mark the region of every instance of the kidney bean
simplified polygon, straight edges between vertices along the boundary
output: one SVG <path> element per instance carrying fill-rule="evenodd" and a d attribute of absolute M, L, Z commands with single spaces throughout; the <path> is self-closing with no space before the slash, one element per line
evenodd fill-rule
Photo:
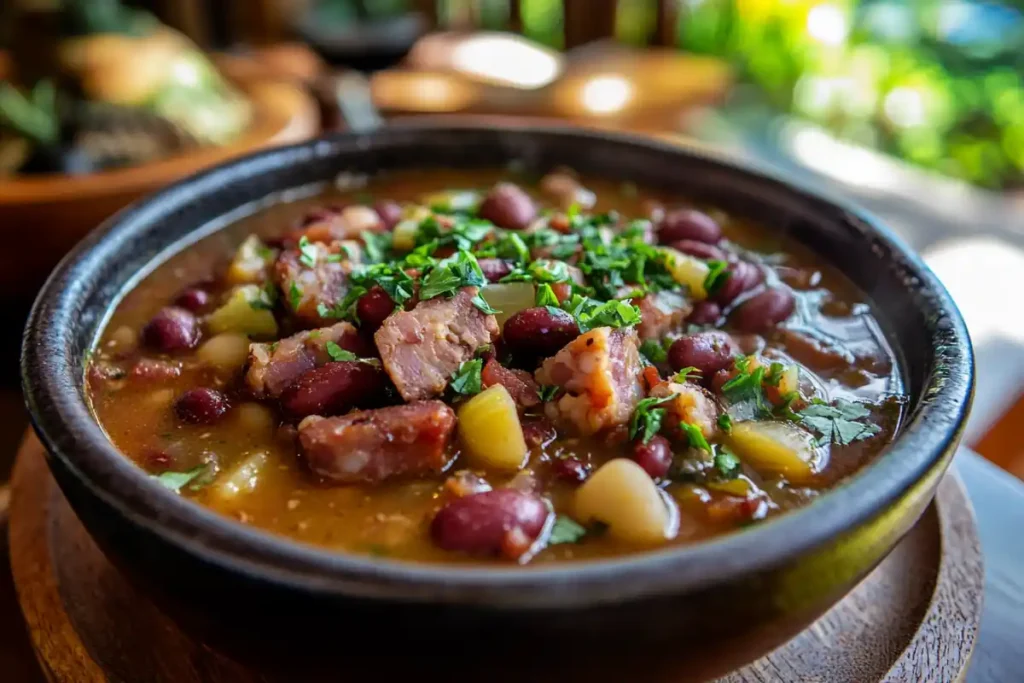
<path fill-rule="evenodd" d="M 768 330 L 789 317 L 795 309 L 795 297 L 788 289 L 778 288 L 769 288 L 747 300 L 737 307 L 730 317 L 730 321 L 738 329 L 745 332 L 756 332 Z"/>
<path fill-rule="evenodd" d="M 198 312 L 207 306 L 210 300 L 209 294 L 206 290 L 196 287 L 192 287 L 182 292 L 175 301 L 175 305 L 192 312 Z"/>
<path fill-rule="evenodd" d="M 174 410 L 179 419 L 185 422 L 193 424 L 210 424 L 216 422 L 227 412 L 229 405 L 227 397 L 222 393 L 216 390 L 208 388 L 197 388 L 185 392 L 177 400 L 174 405 Z"/>
<path fill-rule="evenodd" d="M 676 250 L 703 260 L 727 260 L 727 254 L 721 249 L 715 245 L 693 240 L 686 239 L 671 243 L 671 247 Z"/>
<path fill-rule="evenodd" d="M 149 346 L 161 351 L 167 352 L 185 350 L 193 348 L 198 344 L 200 335 L 198 322 L 192 313 L 182 308 L 174 306 L 168 306 L 160 310 L 142 330 L 143 341 Z"/>
<path fill-rule="evenodd" d="M 544 307 L 536 307 L 519 311 L 508 319 L 504 324 L 503 337 L 506 347 L 514 354 L 526 357 L 547 357 L 554 354 L 580 334 L 579 328 L 572 316 L 564 312 L 555 313 Z"/>
<path fill-rule="evenodd" d="M 687 318 L 687 322 L 698 325 L 703 325 L 714 324 L 721 316 L 721 308 L 717 303 L 705 300 L 695 303 L 693 309 Z"/>
<path fill-rule="evenodd" d="M 507 553 L 514 546 L 518 553 L 525 549 L 520 541 L 525 540 L 531 543 L 539 536 L 551 514 L 550 506 L 538 495 L 513 489 L 499 489 L 474 494 L 451 501 L 438 511 L 431 524 L 431 535 L 437 545 L 446 550 L 491 555 Z"/>
<path fill-rule="evenodd" d="M 382 200 L 374 203 L 373 208 L 378 215 L 386 230 L 392 230 L 402 218 L 403 213 L 401 205 L 394 201 L 390 200 Z"/>
<path fill-rule="evenodd" d="M 695 333 L 678 339 L 668 349 L 668 360 L 671 367 L 677 371 L 687 367 L 695 367 L 701 374 L 702 378 L 709 378 L 717 371 L 731 366 L 734 356 L 738 355 L 735 345 L 728 334 L 717 330 Z"/>
<path fill-rule="evenodd" d="M 574 457 L 569 457 L 556 460 L 552 464 L 551 469 L 552 473 L 557 479 L 569 482 L 580 483 L 586 480 L 589 475 L 589 469 L 582 461 Z"/>
<path fill-rule="evenodd" d="M 309 370 L 297 378 L 281 395 L 280 402 L 285 411 L 295 418 L 299 418 L 314 414 L 325 416 L 342 414 L 355 407 L 371 407 L 381 404 L 387 396 L 387 380 L 383 370 L 375 365 L 359 361 L 330 362 L 323 366 Z"/>
<path fill-rule="evenodd" d="M 659 241 L 663 244 L 670 244 L 682 240 L 692 240 L 712 244 L 718 243 L 722 236 L 722 231 L 717 222 L 705 213 L 690 209 L 677 209 L 666 214 L 659 225 Z"/>
<path fill-rule="evenodd" d="M 508 261 L 497 258 L 480 258 L 478 262 L 485 278 L 490 282 L 496 282 L 507 275 L 512 272 L 512 266 Z"/>
<path fill-rule="evenodd" d="M 726 271 L 730 274 L 722 286 L 711 298 L 723 305 L 729 304 L 741 294 L 759 285 L 764 280 L 764 274 L 759 267 L 749 262 L 740 260 L 730 265 Z"/>
<path fill-rule="evenodd" d="M 361 329 L 371 333 L 375 332 L 391 314 L 395 309 L 394 302 L 385 290 L 376 284 L 356 302 L 356 313 L 360 321 Z"/>
<path fill-rule="evenodd" d="M 638 441 L 634 444 L 632 458 L 639 465 L 654 479 L 666 476 L 672 463 L 673 455 L 670 443 L 665 437 L 655 434 L 648 443 L 644 444 Z"/>
<path fill-rule="evenodd" d="M 535 204 L 528 194 L 516 185 L 509 183 L 498 183 L 488 193 L 479 207 L 478 214 L 481 218 L 488 220 L 500 227 L 512 230 L 523 230 L 536 218 L 537 212 Z"/>

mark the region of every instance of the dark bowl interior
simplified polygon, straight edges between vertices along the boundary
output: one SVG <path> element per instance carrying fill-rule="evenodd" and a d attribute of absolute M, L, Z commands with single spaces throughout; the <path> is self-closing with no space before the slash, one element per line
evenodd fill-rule
<path fill-rule="evenodd" d="M 33 420 L 64 492 L 105 551 L 131 576 L 166 598 L 167 605 L 209 613 L 244 604 L 244 593 L 284 609 L 299 605 L 328 619 L 340 610 L 405 619 L 410 624 L 460 624 L 479 633 L 501 615 L 504 623 L 541 635 L 568 628 L 589 633 L 634 630 L 640 637 L 651 632 L 642 625 L 660 605 L 674 604 L 672 620 L 688 620 L 691 629 L 710 622 L 699 610 L 723 610 L 709 625 L 745 614 L 758 626 L 787 610 L 765 604 L 755 614 L 714 592 L 747 588 L 771 595 L 781 574 L 848 533 L 899 508 L 898 519 L 848 571 L 808 598 L 801 622 L 820 614 L 885 554 L 920 514 L 957 442 L 970 402 L 974 374 L 970 343 L 960 315 L 938 280 L 902 242 L 874 219 L 791 184 L 703 153 L 649 140 L 577 130 L 430 124 L 405 125 L 365 135 L 345 134 L 256 154 L 188 179 L 124 211 L 88 237 L 56 269 L 38 299 L 26 331 L 22 362 L 24 389 Z M 515 160 L 536 171 L 567 164 L 582 172 L 683 194 L 750 217 L 807 245 L 840 269 L 870 298 L 901 364 L 910 402 L 901 435 L 884 454 L 849 481 L 799 511 L 709 542 L 605 561 L 540 568 L 439 567 L 331 553 L 245 527 L 165 491 L 114 449 L 90 413 L 83 389 L 83 359 L 121 295 L 167 257 L 265 202 L 280 200 L 282 190 L 330 181 L 341 172 L 372 173 L 386 169 L 501 166 Z M 254 625 L 259 616 L 239 608 Z"/>

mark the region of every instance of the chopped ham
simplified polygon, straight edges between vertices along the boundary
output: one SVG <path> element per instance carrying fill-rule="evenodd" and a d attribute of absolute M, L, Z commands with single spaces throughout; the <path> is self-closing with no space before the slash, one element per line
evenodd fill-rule
<path fill-rule="evenodd" d="M 538 393 L 538 386 L 532 375 L 528 371 L 507 368 L 501 365 L 497 360 L 492 357 L 484 365 L 481 375 L 483 387 L 488 388 L 496 384 L 502 384 L 518 406 L 524 409 L 540 405 L 540 399 Z"/>
<path fill-rule="evenodd" d="M 601 327 L 590 331 L 569 343 L 553 357 L 546 360 L 536 373 L 536 380 L 543 385 L 555 385 L 565 389 L 565 394 L 545 406 L 546 414 L 553 420 L 586 435 L 613 428 L 626 423 L 643 395 L 640 377 L 642 369 L 638 348 L 637 335 L 633 329 Z"/>
<path fill-rule="evenodd" d="M 331 308 L 344 297 L 348 288 L 348 275 L 361 256 L 360 246 L 355 242 L 334 242 L 329 245 L 318 243 L 309 243 L 305 248 L 305 255 L 298 246 L 286 249 L 280 254 L 273 268 L 273 277 L 281 292 L 282 300 L 298 321 L 312 327 L 330 324 L 331 320 L 320 315 L 321 307 Z M 312 267 L 307 263 L 312 259 Z"/>
<path fill-rule="evenodd" d="M 666 409 L 667 415 L 663 423 L 671 436 L 678 438 L 682 435 L 677 423 L 682 421 L 699 427 L 706 438 L 711 438 L 716 430 L 720 409 L 718 404 L 710 393 L 702 387 L 689 383 L 666 382 L 654 386 L 649 393 L 650 397 L 664 398 L 676 394 L 675 398 L 661 406 Z"/>
<path fill-rule="evenodd" d="M 485 314 L 472 303 L 478 289 L 469 286 L 450 299 L 439 297 L 421 302 L 410 311 L 398 311 L 389 316 L 374 336 L 385 369 L 405 401 L 421 400 L 439 395 L 444 391 L 452 375 L 464 361 L 470 360 L 479 348 L 493 342 L 500 334 L 494 315 Z"/>
<path fill-rule="evenodd" d="M 355 327 L 346 322 L 340 322 L 329 327 L 301 332 L 273 343 L 251 343 L 245 381 L 253 395 L 258 398 L 276 398 L 299 377 L 309 370 L 323 365 L 331 360 L 326 348 L 329 342 L 334 342 L 340 347 L 358 354 L 364 350 L 367 344 L 359 335 Z"/>
<path fill-rule="evenodd" d="M 414 476 L 440 473 L 449 465 L 451 458 L 448 448 L 456 423 L 455 412 L 442 402 L 434 400 L 352 413 L 338 417 L 325 418 L 317 416 L 306 417 L 299 425 L 298 437 L 301 451 L 312 471 L 328 480 L 341 483 L 376 483 L 395 476 Z"/>
<path fill-rule="evenodd" d="M 688 299 L 679 293 L 668 291 L 648 294 L 634 302 L 639 308 L 641 315 L 641 321 L 636 330 L 641 340 L 654 339 L 660 339 L 669 333 L 678 330 L 692 311 L 692 306 Z"/>
<path fill-rule="evenodd" d="M 302 220 L 300 227 L 289 233 L 285 240 L 287 246 L 294 246 L 303 235 L 310 242 L 330 243 L 335 241 L 359 239 L 363 231 L 376 232 L 384 229 L 384 224 L 379 215 L 373 208 L 361 205 L 352 205 L 343 208 L 327 207 L 315 210 Z"/>

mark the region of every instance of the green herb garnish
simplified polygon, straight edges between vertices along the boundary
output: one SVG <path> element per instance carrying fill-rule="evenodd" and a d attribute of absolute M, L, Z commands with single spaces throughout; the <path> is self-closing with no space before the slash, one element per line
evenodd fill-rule
<path fill-rule="evenodd" d="M 571 544 L 578 543 L 581 539 L 587 535 L 587 529 L 570 518 L 563 515 L 558 515 L 552 527 L 548 540 L 548 545 Z"/>
<path fill-rule="evenodd" d="M 151 475 L 155 480 L 166 488 L 177 493 L 183 488 L 194 481 L 204 473 L 208 466 L 207 462 L 202 464 L 185 472 L 180 472 L 166 471 L 157 475 Z"/>
<path fill-rule="evenodd" d="M 690 447 L 705 451 L 709 453 L 714 452 L 704 436 L 700 427 L 692 424 L 681 421 L 679 425 L 687 437 Z"/>
<path fill-rule="evenodd" d="M 741 463 L 738 457 L 724 448 L 719 448 L 714 457 L 714 466 L 723 477 L 729 479 L 734 479 L 739 473 Z"/>
<path fill-rule="evenodd" d="M 259 291 L 257 297 L 249 301 L 250 307 L 256 310 L 272 310 L 278 298 L 278 290 L 275 284 L 271 281 L 267 281 Z"/>
<path fill-rule="evenodd" d="M 705 290 L 709 296 L 713 295 L 718 292 L 721 288 L 726 283 L 730 276 L 728 269 L 728 262 L 719 260 L 708 260 L 707 264 L 709 271 L 705 278 L 703 285 Z"/>
<path fill-rule="evenodd" d="M 462 287 L 473 286 L 480 287 L 485 285 L 487 281 L 482 272 L 476 259 L 471 253 L 465 250 L 460 250 L 450 257 L 438 262 L 422 280 L 420 292 L 421 299 L 426 300 L 442 295 L 452 296 Z"/>
<path fill-rule="evenodd" d="M 325 346 L 327 352 L 332 361 L 338 362 L 345 361 L 355 361 L 359 360 L 356 354 L 341 347 L 334 341 L 328 341 Z"/>
<path fill-rule="evenodd" d="M 289 302 L 293 311 L 297 311 L 303 296 L 301 288 L 298 287 L 297 283 L 293 281 L 291 284 L 289 291 Z"/>
<path fill-rule="evenodd" d="M 635 439 L 640 433 L 642 443 L 647 444 L 660 429 L 666 412 L 665 408 L 658 407 L 675 399 L 679 394 L 672 394 L 666 397 L 651 397 L 643 399 L 638 403 L 631 417 L 629 425 L 629 433 L 630 439 Z"/>
<path fill-rule="evenodd" d="M 818 399 L 814 399 L 812 404 L 797 414 L 801 423 L 819 434 L 819 446 L 831 442 L 840 445 L 846 445 L 878 434 L 881 430 L 877 424 L 860 422 L 872 414 L 863 404 L 838 399 L 834 406 Z"/>
<path fill-rule="evenodd" d="M 546 306 L 559 307 L 560 303 L 552 288 L 549 284 L 544 283 L 537 286 L 535 304 L 539 307 Z"/>
<path fill-rule="evenodd" d="M 666 343 L 655 339 L 647 339 L 640 345 L 640 351 L 647 359 L 652 364 L 659 364 L 667 362 L 667 352 Z"/>
<path fill-rule="evenodd" d="M 727 413 L 723 412 L 717 419 L 717 425 L 723 432 L 727 434 L 731 432 L 733 423 L 731 416 Z"/>
<path fill-rule="evenodd" d="M 537 393 L 542 402 L 552 401 L 561 389 L 561 387 L 554 385 L 542 385 L 538 387 Z"/>
<path fill-rule="evenodd" d="M 701 371 L 698 368 L 691 366 L 680 369 L 673 377 L 672 381 L 676 383 L 684 383 L 692 379 L 699 379 L 701 375 Z"/>
<path fill-rule="evenodd" d="M 367 231 L 361 232 L 361 238 L 364 244 L 364 252 L 368 263 L 380 263 L 386 261 L 392 248 L 392 237 L 390 233 L 384 232 L 379 233 Z"/>
<path fill-rule="evenodd" d="M 298 246 L 300 254 L 299 261 L 308 268 L 315 268 L 317 260 L 318 252 L 317 248 L 309 242 L 307 237 L 303 235 L 298 242 Z"/>
<path fill-rule="evenodd" d="M 452 390 L 461 395 L 473 395 L 479 393 L 482 389 L 482 379 L 481 375 L 483 364 L 481 359 L 476 358 L 468 361 L 463 362 L 452 376 L 450 384 Z"/>

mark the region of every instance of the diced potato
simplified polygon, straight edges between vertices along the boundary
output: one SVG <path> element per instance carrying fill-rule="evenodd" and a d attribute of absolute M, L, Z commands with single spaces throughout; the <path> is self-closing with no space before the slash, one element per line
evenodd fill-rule
<path fill-rule="evenodd" d="M 257 235 L 249 235 L 240 245 L 235 254 L 226 274 L 227 281 L 232 284 L 247 284 L 258 283 L 264 280 L 268 269 L 275 257 L 274 251 L 267 247 Z"/>
<path fill-rule="evenodd" d="M 706 484 L 707 488 L 714 491 L 738 497 L 747 497 L 757 490 L 750 480 L 742 476 L 726 481 L 711 481 Z"/>
<path fill-rule="evenodd" d="M 598 521 L 608 525 L 608 534 L 614 538 L 631 543 L 649 545 L 663 542 L 676 534 L 678 526 L 678 515 L 673 503 L 662 494 L 648 474 L 634 461 L 622 458 L 609 461 L 595 472 L 577 491 L 575 497 L 575 517 L 582 522 Z"/>
<path fill-rule="evenodd" d="M 687 286 L 692 297 L 697 300 L 706 299 L 708 295 L 704 285 L 706 279 L 710 271 L 708 265 L 702 261 L 689 255 L 668 247 L 661 247 L 662 252 L 666 255 L 666 268 L 677 283 Z"/>
<path fill-rule="evenodd" d="M 812 435 L 789 422 L 767 421 L 747 421 L 733 424 L 731 431 L 726 437 L 729 446 L 737 456 L 764 476 L 781 475 L 794 484 L 808 483 L 819 467 L 820 454 Z"/>
<path fill-rule="evenodd" d="M 407 219 L 399 222 L 395 227 L 392 234 L 392 245 L 395 250 L 401 252 L 412 251 L 415 247 L 416 238 L 419 228 L 419 221 L 414 219 Z"/>
<path fill-rule="evenodd" d="M 495 317 L 499 327 L 503 326 L 506 320 L 519 311 L 535 306 L 536 292 L 534 285 L 528 282 L 490 283 L 482 289 L 481 295 L 488 304 L 498 312 Z"/>
<path fill-rule="evenodd" d="M 261 474 L 267 469 L 269 458 L 267 452 L 259 451 L 247 456 L 233 467 L 217 478 L 213 484 L 213 494 L 226 501 L 233 500 L 240 496 L 250 493 L 256 489 L 259 483 Z"/>
<path fill-rule="evenodd" d="M 271 410 L 265 406 L 254 402 L 247 402 L 239 405 L 231 411 L 233 419 L 253 438 L 271 437 L 278 424 L 277 420 Z"/>
<path fill-rule="evenodd" d="M 203 343 L 197 350 L 197 356 L 202 363 L 224 371 L 233 371 L 241 368 L 247 361 L 249 350 L 249 340 L 246 335 L 232 332 L 226 332 L 215 336 Z"/>
<path fill-rule="evenodd" d="M 443 212 L 468 211 L 475 210 L 482 200 L 478 192 L 471 190 L 451 190 L 428 195 L 422 198 L 422 203 L 431 208 Z"/>
<path fill-rule="evenodd" d="M 278 327 L 272 312 L 253 303 L 261 301 L 261 289 L 256 285 L 244 285 L 234 289 L 225 303 L 206 318 L 207 328 L 214 334 L 232 332 L 253 337 L 273 337 L 277 335 Z"/>
<path fill-rule="evenodd" d="M 498 383 L 468 400 L 458 410 L 459 432 L 465 453 L 473 466 L 510 471 L 521 470 L 527 459 L 528 451 L 519 420 L 516 404 L 506 389 Z"/>

